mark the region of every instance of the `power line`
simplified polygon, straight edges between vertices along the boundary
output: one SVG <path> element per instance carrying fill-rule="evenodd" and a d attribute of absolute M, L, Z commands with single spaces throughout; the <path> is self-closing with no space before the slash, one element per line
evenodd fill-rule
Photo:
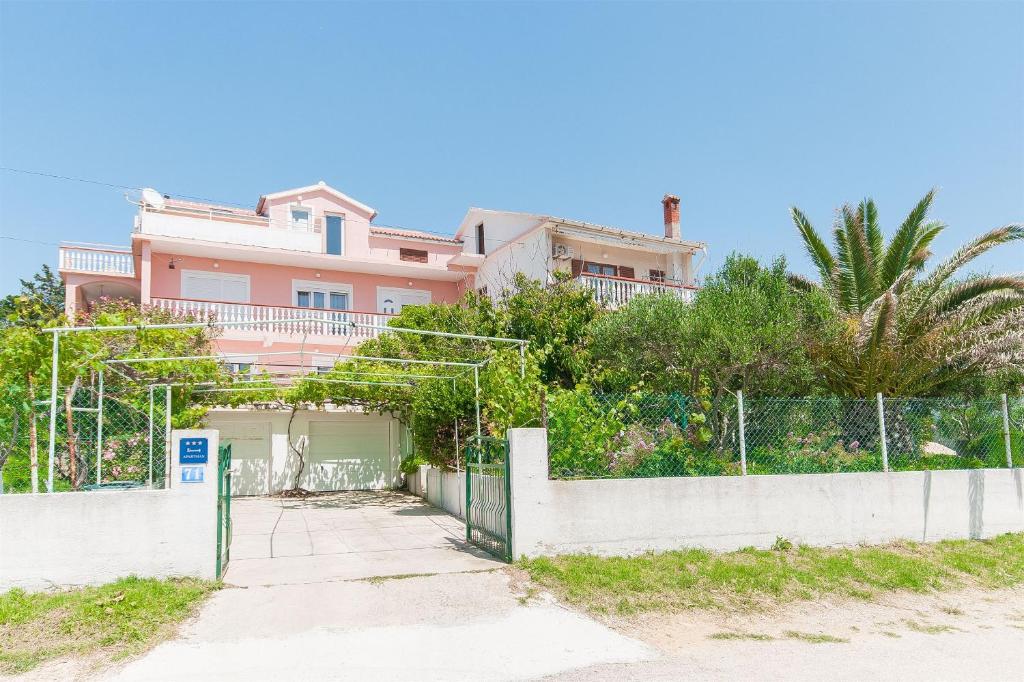
<path fill-rule="evenodd" d="M 61 243 L 50 242 L 28 239 L 5 235 L 0 235 L 0 239 L 4 239 L 23 242 L 51 246 L 61 246 Z"/>
<path fill-rule="evenodd" d="M 118 189 L 136 191 L 141 191 L 146 188 L 135 186 L 108 182 L 94 179 L 69 176 L 26 169 L 0 166 L 0 170 L 52 179 L 77 182 Z M 242 208 L 242 205 L 229 202 L 223 202 L 207 198 L 176 193 L 173 195 L 181 198 L 212 203 L 216 203 L 221 205 Z"/>

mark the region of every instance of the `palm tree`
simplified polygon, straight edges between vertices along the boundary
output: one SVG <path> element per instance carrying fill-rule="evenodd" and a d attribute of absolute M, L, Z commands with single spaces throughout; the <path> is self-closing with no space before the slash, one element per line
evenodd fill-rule
<path fill-rule="evenodd" d="M 932 189 L 917 204 L 886 244 L 874 202 L 868 198 L 855 207 L 846 204 L 838 211 L 833 228 L 835 251 L 831 251 L 803 213 L 793 206 L 791 216 L 820 275 L 820 284 L 795 275 L 790 280 L 801 289 L 820 291 L 829 300 L 839 323 L 823 333 L 813 352 L 820 361 L 825 380 L 833 392 L 866 398 L 875 394 L 928 396 L 956 391 L 965 381 L 1007 370 L 1024 371 L 1024 275 L 982 275 L 954 278 L 967 264 L 996 246 L 1024 239 L 1024 225 L 1012 224 L 991 230 L 966 244 L 940 265 L 926 272 L 932 242 L 946 226 L 926 217 L 935 194 Z"/>

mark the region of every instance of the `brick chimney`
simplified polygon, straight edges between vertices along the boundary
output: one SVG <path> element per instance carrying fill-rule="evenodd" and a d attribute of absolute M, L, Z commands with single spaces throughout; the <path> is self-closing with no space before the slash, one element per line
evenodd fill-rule
<path fill-rule="evenodd" d="M 665 236 L 668 238 L 681 239 L 680 218 L 680 197 L 669 194 L 665 194 L 662 200 L 664 218 Z"/>

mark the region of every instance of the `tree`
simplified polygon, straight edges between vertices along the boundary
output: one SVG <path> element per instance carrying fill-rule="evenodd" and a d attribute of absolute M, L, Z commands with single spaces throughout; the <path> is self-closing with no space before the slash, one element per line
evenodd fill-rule
<path fill-rule="evenodd" d="M 855 207 L 846 204 L 839 210 L 833 227 L 834 251 L 829 249 L 805 215 L 795 207 L 791 209 L 792 218 L 819 273 L 819 283 L 793 276 L 791 282 L 803 291 L 819 291 L 826 296 L 840 323 L 825 328 L 810 349 L 830 390 L 846 396 L 869 397 L 878 392 L 888 395 L 936 395 L 958 390 L 981 377 L 1002 375 L 1024 367 L 1024 279 L 1021 275 L 976 275 L 956 280 L 957 273 L 979 256 L 998 246 L 1024 238 L 1024 225 L 1012 224 L 991 230 L 966 244 L 938 266 L 925 273 L 931 243 L 946 226 L 927 218 L 934 196 L 934 189 L 921 198 L 886 244 L 874 202 L 868 198 Z"/>
<path fill-rule="evenodd" d="M 48 339 L 40 332 L 44 327 L 53 325 L 64 318 L 64 284 L 46 264 L 31 280 L 21 280 L 21 292 L 7 296 L 0 300 L 0 435 L 9 440 L 5 453 L 0 462 L 0 478 L 10 456 L 19 453 L 23 433 L 27 432 L 28 461 L 32 492 L 38 492 L 38 431 L 35 402 L 38 398 L 38 386 L 48 384 L 50 373 Z"/>
<path fill-rule="evenodd" d="M 590 353 L 598 366 L 595 379 L 599 388 L 619 392 L 641 389 L 662 393 L 679 392 L 691 399 L 691 408 L 707 426 L 712 445 L 720 449 L 736 428 L 734 393 L 741 388 L 751 395 L 805 395 L 813 391 L 817 382 L 806 349 L 810 329 L 824 324 L 828 310 L 821 295 L 796 291 L 789 286 L 784 258 L 777 259 L 770 267 L 762 267 L 753 257 L 731 254 L 719 272 L 708 278 L 691 305 L 668 295 L 636 297 L 620 309 L 599 319 L 591 327 Z"/>
<path fill-rule="evenodd" d="M 10 294 L 0 300 L 0 327 L 19 325 L 33 325 L 38 327 L 61 317 L 64 313 L 65 291 L 63 281 L 44 263 L 40 272 L 34 275 L 31 280 L 20 280 L 22 290 L 17 294 Z"/>
<path fill-rule="evenodd" d="M 781 258 L 765 269 L 753 257 L 731 254 L 718 272 L 709 277 L 691 304 L 668 295 L 637 296 L 625 306 L 595 321 L 591 327 L 590 353 L 599 366 L 599 386 L 620 392 L 640 383 L 655 391 L 679 391 L 695 397 L 708 390 L 714 399 L 738 389 L 780 395 L 801 395 L 813 389 L 813 372 L 806 354 L 807 330 L 822 323 L 827 311 L 822 297 L 795 291 L 788 285 L 785 260 Z"/>

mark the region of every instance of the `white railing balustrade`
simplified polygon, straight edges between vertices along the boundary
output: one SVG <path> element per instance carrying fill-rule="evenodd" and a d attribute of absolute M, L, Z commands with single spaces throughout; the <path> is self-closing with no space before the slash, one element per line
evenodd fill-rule
<path fill-rule="evenodd" d="M 690 303 L 695 292 L 695 288 L 682 285 L 663 282 L 586 274 L 582 274 L 576 279 L 592 291 L 597 302 L 609 308 L 616 308 L 627 304 L 632 297 L 648 294 L 670 294 Z"/>
<path fill-rule="evenodd" d="M 152 298 L 152 306 L 179 315 L 194 314 L 200 317 L 213 319 L 219 322 L 244 323 L 223 328 L 226 336 L 234 331 L 245 332 L 258 332 L 282 335 L 304 335 L 333 337 L 340 341 L 350 341 L 353 345 L 363 340 L 379 336 L 381 330 L 364 328 L 352 325 L 386 326 L 392 315 L 377 313 L 276 306 L 165 298 Z"/>
<path fill-rule="evenodd" d="M 104 274 L 110 274 L 134 276 L 134 257 L 130 251 L 114 247 L 109 248 L 95 247 L 61 246 L 59 250 L 59 270 Z"/>

